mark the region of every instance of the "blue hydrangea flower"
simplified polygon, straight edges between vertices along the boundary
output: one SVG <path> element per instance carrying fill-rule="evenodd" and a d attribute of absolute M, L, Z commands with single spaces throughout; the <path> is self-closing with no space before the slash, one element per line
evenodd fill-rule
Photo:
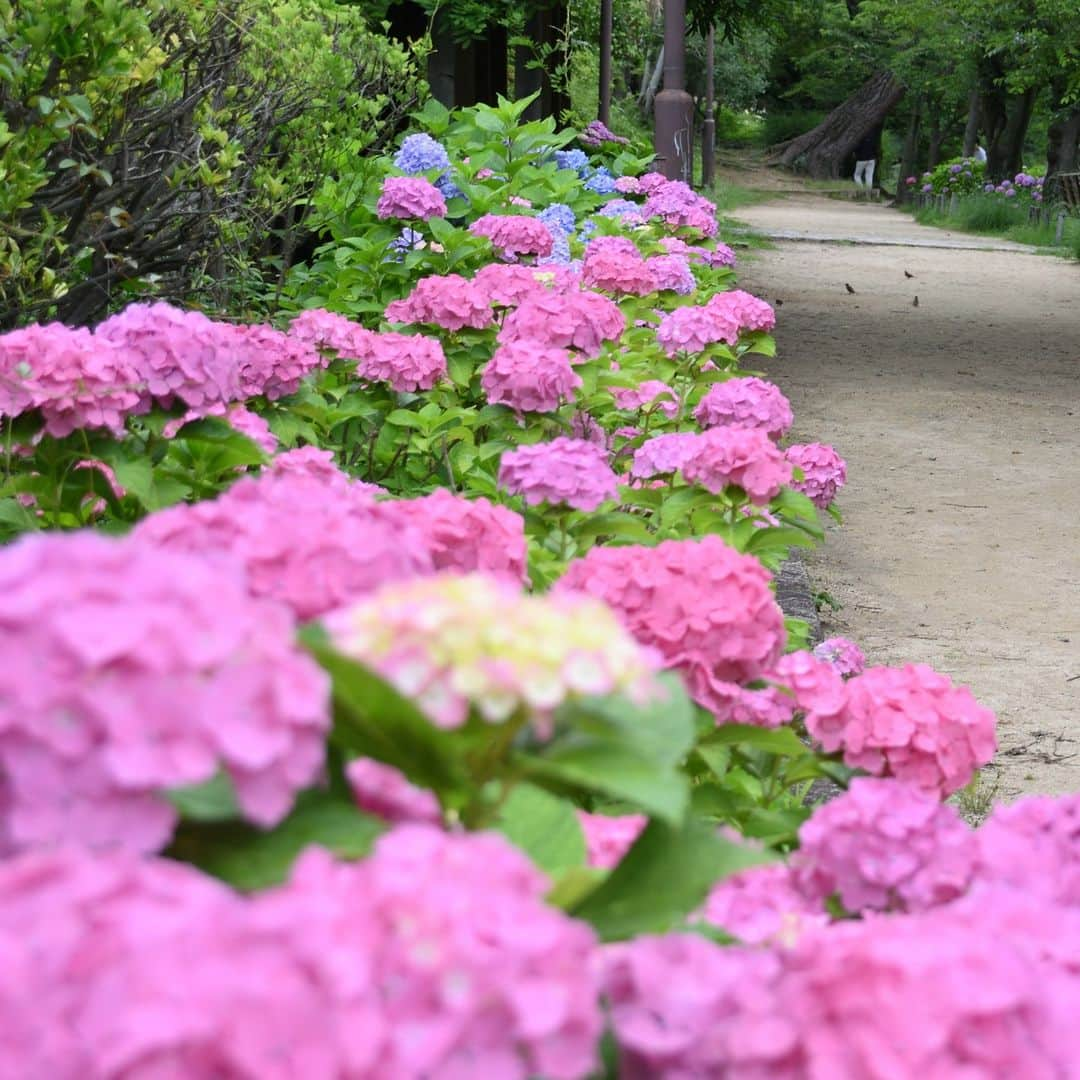
<path fill-rule="evenodd" d="M 538 214 L 539 219 L 545 223 L 553 234 L 560 233 L 569 235 L 574 231 L 576 220 L 574 212 L 568 205 L 555 203 L 550 205 Z"/>
<path fill-rule="evenodd" d="M 962 170 L 962 164 L 954 164 L 950 166 L 950 173 L 955 174 L 953 175 L 960 173 Z"/>
<path fill-rule="evenodd" d="M 640 213 L 641 206 L 629 200 L 623 199 L 611 199 L 599 210 L 600 216 L 612 216 L 621 217 L 630 213 Z"/>
<path fill-rule="evenodd" d="M 580 174 L 589 167 L 589 160 L 587 154 L 578 148 L 573 150 L 561 150 L 555 151 L 555 160 L 559 169 L 570 169 L 576 171 Z"/>
<path fill-rule="evenodd" d="M 425 132 L 408 136 L 404 141 L 393 161 L 396 167 L 409 174 L 417 174 L 436 169 L 444 170 L 450 167 L 450 159 L 444 146 Z"/>
<path fill-rule="evenodd" d="M 586 220 L 581 226 L 579 230 L 578 237 L 583 243 L 587 241 L 596 230 L 597 226 L 595 222 L 591 220 Z"/>
<path fill-rule="evenodd" d="M 553 264 L 566 265 L 570 263 L 571 257 L 568 235 L 562 231 L 554 228 L 549 223 L 548 227 L 553 239 L 553 245 L 551 253 L 537 261 L 537 265 Z"/>
<path fill-rule="evenodd" d="M 443 173 L 435 182 L 435 185 L 447 201 L 460 197 L 464 197 L 464 193 L 453 181 L 448 174 Z"/>
<path fill-rule="evenodd" d="M 585 188 L 593 193 L 603 195 L 615 193 L 615 178 L 605 168 L 601 167 L 585 182 Z"/>

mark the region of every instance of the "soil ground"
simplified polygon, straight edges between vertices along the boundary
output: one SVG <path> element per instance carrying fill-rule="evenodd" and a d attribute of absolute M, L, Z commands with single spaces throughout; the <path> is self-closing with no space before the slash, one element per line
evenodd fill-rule
<path fill-rule="evenodd" d="M 1000 251 L 940 248 L 952 236 L 968 245 L 974 238 L 917 225 L 908 216 L 884 206 L 789 193 L 734 213 L 757 232 L 837 237 L 841 242 L 780 241 L 742 264 L 739 285 L 777 304 L 779 353 L 768 372 L 791 399 L 797 419 L 796 439 L 834 443 L 849 464 L 849 482 L 839 501 L 846 522 L 809 561 L 814 587 L 833 596 L 841 610 L 823 615 L 825 633 L 848 635 L 863 646 L 871 663 L 925 662 L 965 684 L 999 716 L 1000 754 L 984 779 L 997 798 L 1080 790 L 1080 265 L 1006 244 Z"/>

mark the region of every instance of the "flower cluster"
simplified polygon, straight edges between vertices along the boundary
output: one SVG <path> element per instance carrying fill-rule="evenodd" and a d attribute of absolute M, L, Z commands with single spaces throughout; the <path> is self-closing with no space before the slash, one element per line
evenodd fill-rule
<path fill-rule="evenodd" d="M 332 351 L 341 359 L 358 361 L 370 356 L 376 334 L 343 316 L 323 309 L 310 309 L 302 312 L 291 321 L 288 333 L 290 337 L 320 349 Z"/>
<path fill-rule="evenodd" d="M 1029 895 L 1034 892 L 1050 901 L 1080 909 L 1080 794 L 1055 798 L 1034 796 L 1021 799 L 1010 806 L 998 806 L 977 832 L 978 855 L 977 880 L 1006 885 Z"/>
<path fill-rule="evenodd" d="M 871 667 L 846 683 L 846 700 L 841 710 L 832 716 L 809 712 L 805 720 L 808 731 L 829 752 L 841 750 L 846 763 L 875 775 L 893 776 L 935 795 L 946 796 L 967 785 L 978 768 L 990 761 L 996 748 L 994 714 L 979 705 L 966 687 L 955 687 L 949 679 L 923 664 L 910 664 L 901 668 Z"/>
<path fill-rule="evenodd" d="M 758 505 L 766 505 L 791 478 L 791 465 L 765 432 L 759 428 L 731 427 L 715 427 L 695 437 L 692 454 L 682 467 L 682 473 L 688 483 L 697 484 L 717 495 L 729 486 L 736 486 L 742 489 L 750 501 Z"/>
<path fill-rule="evenodd" d="M 976 863 L 975 836 L 952 807 L 910 785 L 889 779 L 854 778 L 848 791 L 821 805 L 799 831 L 800 849 L 794 858 L 799 889 L 809 898 L 821 902 L 835 895 L 847 910 L 857 913 L 869 910 L 924 910 L 951 901 L 966 892 Z"/>
<path fill-rule="evenodd" d="M 531 297 L 546 291 L 554 284 L 549 274 L 540 268 L 520 264 L 490 263 L 481 268 L 472 279 L 472 286 L 485 297 L 488 303 L 508 307 L 515 307 Z"/>
<path fill-rule="evenodd" d="M 489 299 L 482 289 L 458 274 L 428 276 L 419 279 L 407 298 L 390 303 L 384 312 L 388 321 L 398 323 L 422 323 L 436 325 L 450 331 L 458 331 L 464 328 L 484 329 L 492 323 L 493 315 Z"/>
<path fill-rule="evenodd" d="M 787 432 L 794 420 L 792 409 L 787 399 L 775 385 L 755 377 L 737 377 L 712 386 L 701 400 L 694 413 L 695 417 L 703 427 L 730 425 L 759 428 L 771 438 L 778 439 Z"/>
<path fill-rule="evenodd" d="M 450 159 L 444 146 L 426 133 L 416 133 L 406 137 L 394 159 L 395 167 L 409 174 L 418 174 L 435 170 L 447 170 L 450 166 Z"/>
<path fill-rule="evenodd" d="M 652 186 L 642 210 L 645 218 L 659 218 L 670 228 L 688 228 L 706 237 L 712 237 L 717 233 L 716 209 L 715 205 L 696 193 L 683 181 L 663 181 Z"/>
<path fill-rule="evenodd" d="M 623 388 L 612 388 L 612 394 L 617 407 L 624 410 L 638 410 L 651 405 L 669 418 L 676 416 L 678 411 L 678 402 L 675 390 L 666 383 L 658 380 L 644 380 L 635 387 Z"/>
<path fill-rule="evenodd" d="M 182 864 L 114 855 L 92 859 L 72 850 L 22 857 L 0 866 L 0 943 L 7 978 L 0 992 L 0 1021 L 7 1059 L 19 1076 L 247 1076 L 278 1080 L 295 1077 L 377 1080 L 381 1077 L 470 1076 L 572 1080 L 593 1072 L 602 1024 L 595 978 L 589 974 L 596 944 L 589 928 L 543 903 L 547 882 L 516 849 L 496 834 L 451 836 L 429 825 L 402 825 L 380 839 L 370 859 L 345 865 L 314 849 L 299 860 L 287 885 L 251 898 L 241 898 Z"/>
<path fill-rule="evenodd" d="M 669 290 L 681 295 L 689 295 L 695 291 L 696 283 L 688 259 L 682 254 L 653 255 L 645 260 L 647 270 L 653 275 L 656 290 Z"/>
<path fill-rule="evenodd" d="M 358 366 L 358 374 L 369 382 L 385 382 L 398 392 L 413 392 L 430 389 L 447 375 L 447 364 L 442 345 L 437 339 L 418 334 L 405 334 L 387 332 L 373 335 L 370 352 Z"/>
<path fill-rule="evenodd" d="M 446 217 L 447 207 L 443 194 L 435 185 L 420 177 L 391 177 L 385 178 L 377 205 L 377 216 L 382 219 L 391 218 L 428 220 L 433 217 Z"/>
<path fill-rule="evenodd" d="M 814 655 L 830 664 L 837 673 L 846 678 L 861 674 L 865 668 L 865 655 L 857 644 L 844 637 L 833 637 L 821 642 L 813 650 Z"/>
<path fill-rule="evenodd" d="M 845 485 L 847 474 L 845 461 L 832 447 L 824 444 L 795 444 L 787 448 L 786 455 L 790 465 L 803 472 L 803 479 L 796 478 L 792 483 L 792 487 L 806 495 L 821 509 L 827 509 L 835 499 L 837 492 Z"/>
<path fill-rule="evenodd" d="M 323 622 L 338 650 L 373 668 L 411 698 L 439 727 L 456 728 L 465 723 L 473 706 L 488 723 L 504 723 L 522 709 L 544 731 L 553 710 L 565 700 L 582 695 L 621 693 L 641 702 L 655 693 L 656 657 L 633 640 L 604 605 L 589 597 L 564 592 L 556 596 L 530 596 L 505 580 L 481 574 L 445 575 L 388 585 L 368 599 L 328 615 Z"/>
<path fill-rule="evenodd" d="M 702 919 L 746 943 L 785 942 L 797 940 L 806 930 L 826 925 L 829 920 L 822 905 L 811 900 L 797 887 L 792 870 L 784 863 L 775 863 L 750 868 L 722 879 L 713 886 L 700 913 Z"/>
<path fill-rule="evenodd" d="M 439 825 L 442 821 L 442 813 L 437 799 L 431 792 L 413 785 L 399 770 L 369 758 L 361 758 L 348 763 L 345 772 L 350 788 L 358 806 L 366 812 L 390 822 L 418 822 Z"/>
<path fill-rule="evenodd" d="M 597 147 L 606 142 L 628 145 L 629 140 L 612 132 L 601 120 L 594 120 L 589 123 L 581 134 L 581 141 L 587 145 Z"/>
<path fill-rule="evenodd" d="M 244 564 L 249 589 L 254 595 L 272 597 L 288 605 L 300 619 L 312 618 L 367 593 L 388 581 L 432 572 L 432 554 L 423 536 L 389 505 L 375 503 L 369 485 L 344 483 L 299 471 L 279 469 L 241 480 L 217 499 L 173 507 L 150 516 L 137 526 L 136 534 L 174 551 L 226 553 Z"/>
<path fill-rule="evenodd" d="M 775 312 L 768 303 L 743 290 L 736 289 L 714 294 L 707 302 L 706 306 L 714 316 L 727 325 L 735 327 L 737 332 L 769 331 L 775 327 Z"/>
<path fill-rule="evenodd" d="M 708 536 L 700 540 L 668 540 L 652 548 L 631 545 L 607 548 L 595 547 L 571 564 L 556 588 L 581 590 L 608 602 L 637 640 L 660 651 L 666 666 L 682 672 L 692 696 L 706 709 L 727 700 L 722 696 L 729 684 L 751 682 L 773 668 L 783 651 L 785 636 L 783 617 L 770 588 L 770 575 L 756 558 L 736 552 L 717 537 Z"/>
<path fill-rule="evenodd" d="M 555 295 L 533 295 L 507 316 L 498 336 L 499 343 L 527 340 L 539 342 L 553 347 L 577 349 L 589 358 L 598 355 L 605 341 L 618 339 L 625 328 L 625 317 L 614 302 L 598 293 L 587 291 L 570 291 Z"/>
<path fill-rule="evenodd" d="M 564 402 L 573 400 L 575 391 L 582 386 L 582 378 L 573 370 L 569 354 L 565 349 L 548 347 L 528 339 L 499 345 L 495 350 L 481 377 L 481 386 L 489 402 L 505 404 L 519 412 L 553 412 Z"/>
<path fill-rule="evenodd" d="M 0 818 L 0 851 L 64 842 L 141 851 L 161 850 L 170 838 L 177 814 L 163 793 L 210 780 L 222 769 L 231 777 L 242 814 L 261 825 L 272 825 L 288 812 L 295 792 L 313 782 L 321 767 L 328 725 L 325 675 L 293 645 L 294 622 L 283 607 L 251 597 L 235 565 L 162 550 L 140 539 L 113 540 L 87 533 L 26 538 L 0 555 L 0 638 L 6 662 L 0 677 L 0 769 L 6 781 Z"/>
<path fill-rule="evenodd" d="M 583 511 L 595 511 L 602 503 L 618 497 L 618 479 L 608 463 L 607 456 L 602 449 L 587 441 L 566 437 L 559 437 L 548 442 L 522 446 L 501 455 L 498 479 L 500 487 L 512 494 L 523 496 L 527 505 L 547 504 L 568 506 Z"/>
<path fill-rule="evenodd" d="M 579 810 L 577 816 L 584 836 L 588 866 L 600 869 L 610 869 L 617 865 L 635 842 L 647 824 L 647 817 L 638 814 L 615 816 L 589 813 Z"/>
<path fill-rule="evenodd" d="M 419 533 L 430 552 L 434 570 L 465 572 L 480 571 L 522 583 L 527 581 L 527 546 L 522 516 L 483 497 L 468 499 L 441 488 L 424 497 L 383 502 L 379 509 L 400 519 Z"/>
<path fill-rule="evenodd" d="M 656 332 L 656 338 L 670 357 L 680 352 L 698 353 L 717 343 L 736 344 L 738 337 L 737 327 L 717 317 L 711 309 L 707 306 L 683 306 L 663 316 Z"/>
<path fill-rule="evenodd" d="M 587 246 L 582 265 L 582 281 L 584 285 L 620 295 L 624 294 L 642 296 L 657 290 L 657 283 L 655 277 L 634 243 L 626 237 L 606 236 L 591 240 Z"/>
<path fill-rule="evenodd" d="M 548 256 L 552 253 L 553 237 L 547 226 L 536 217 L 517 215 L 502 215 L 486 214 L 473 222 L 468 229 L 474 235 L 488 238 L 493 246 L 505 260 L 514 261 L 520 255 Z"/>
<path fill-rule="evenodd" d="M 567 205 L 559 203 L 553 203 L 548 206 L 537 215 L 539 220 L 543 222 L 552 232 L 558 232 L 566 236 L 573 234 L 576 224 L 576 216 L 572 208 Z"/>
<path fill-rule="evenodd" d="M 635 450 L 631 468 L 631 475 L 638 479 L 648 479 L 655 476 L 671 474 L 681 469 L 693 457 L 698 441 L 696 433 L 686 433 L 674 432 L 652 437 Z"/>

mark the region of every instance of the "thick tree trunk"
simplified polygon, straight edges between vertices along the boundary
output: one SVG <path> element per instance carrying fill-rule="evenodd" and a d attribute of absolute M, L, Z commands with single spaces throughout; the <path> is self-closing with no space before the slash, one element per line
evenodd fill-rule
<path fill-rule="evenodd" d="M 1070 111 L 1058 115 L 1050 125 L 1048 131 L 1047 166 L 1047 177 L 1060 173 L 1076 172 L 1080 166 L 1080 106 L 1076 106 Z"/>
<path fill-rule="evenodd" d="M 963 157 L 973 157 L 977 145 L 980 121 L 980 94 L 977 86 L 970 91 L 967 119 L 964 132 L 962 151 Z M 934 161 L 930 164 L 931 168 L 938 162 Z"/>
<path fill-rule="evenodd" d="M 903 147 L 900 173 L 897 185 L 896 201 L 902 204 L 910 201 L 913 195 L 913 189 L 905 182 L 908 177 L 914 175 L 916 170 L 919 136 L 922 114 L 922 101 L 921 96 L 914 104 Z"/>
<path fill-rule="evenodd" d="M 865 134 L 878 127 L 904 94 L 904 88 L 891 72 L 883 71 L 874 74 L 850 97 L 833 111 L 813 130 L 772 148 L 770 160 L 821 179 L 838 177 L 843 163 Z"/>
<path fill-rule="evenodd" d="M 939 120 L 936 120 L 930 132 L 928 143 L 928 150 L 927 169 L 932 170 L 940 163 L 942 147 L 947 133 L 942 127 Z"/>
<path fill-rule="evenodd" d="M 1023 163 L 1023 146 L 1037 95 L 1037 88 L 1031 88 L 1020 95 L 1008 95 L 1004 103 L 1005 121 L 1003 125 L 999 124 L 997 133 L 987 148 L 987 176 L 994 181 L 1012 177 L 1021 170 Z"/>

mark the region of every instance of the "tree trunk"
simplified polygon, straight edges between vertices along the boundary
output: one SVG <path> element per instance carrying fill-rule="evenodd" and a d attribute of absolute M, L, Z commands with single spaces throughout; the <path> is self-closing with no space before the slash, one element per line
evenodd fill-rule
<path fill-rule="evenodd" d="M 890 71 L 876 73 L 811 131 L 770 149 L 772 161 L 822 179 L 838 177 L 843 163 L 865 134 L 878 127 L 904 94 L 904 88 Z"/>
<path fill-rule="evenodd" d="M 663 72 L 664 58 L 664 47 L 662 44 L 647 84 L 643 87 L 641 99 L 641 107 L 643 115 L 651 117 L 653 110 L 654 100 L 659 88 Z"/>
<path fill-rule="evenodd" d="M 1021 170 L 1023 163 L 1023 146 L 1037 95 L 1037 89 L 1033 87 L 1019 95 L 1008 95 L 1004 103 L 1006 118 L 1003 126 L 999 125 L 998 132 L 987 148 L 987 175 L 989 179 L 996 181 L 1013 176 Z"/>
<path fill-rule="evenodd" d="M 980 95 L 978 87 L 974 87 L 971 91 L 969 97 L 968 113 L 964 133 L 962 149 L 962 157 L 969 158 L 973 156 L 978 142 L 980 115 Z M 938 162 L 934 161 L 930 164 L 931 168 Z"/>
<path fill-rule="evenodd" d="M 940 120 L 935 120 L 930 133 L 928 143 L 928 150 L 927 169 L 932 170 L 940 163 L 942 147 L 946 136 L 946 131 L 942 128 Z"/>
<path fill-rule="evenodd" d="M 896 201 L 901 204 L 909 202 L 914 194 L 912 187 L 905 183 L 908 177 L 915 174 L 916 168 L 922 108 L 922 100 L 920 96 L 915 101 L 904 142 L 900 171 L 897 186 Z"/>
<path fill-rule="evenodd" d="M 1048 131 L 1047 166 L 1047 177 L 1060 173 L 1068 173 L 1077 171 L 1080 164 L 1080 106 L 1074 106 L 1071 111 L 1059 114 L 1050 125 Z"/>

